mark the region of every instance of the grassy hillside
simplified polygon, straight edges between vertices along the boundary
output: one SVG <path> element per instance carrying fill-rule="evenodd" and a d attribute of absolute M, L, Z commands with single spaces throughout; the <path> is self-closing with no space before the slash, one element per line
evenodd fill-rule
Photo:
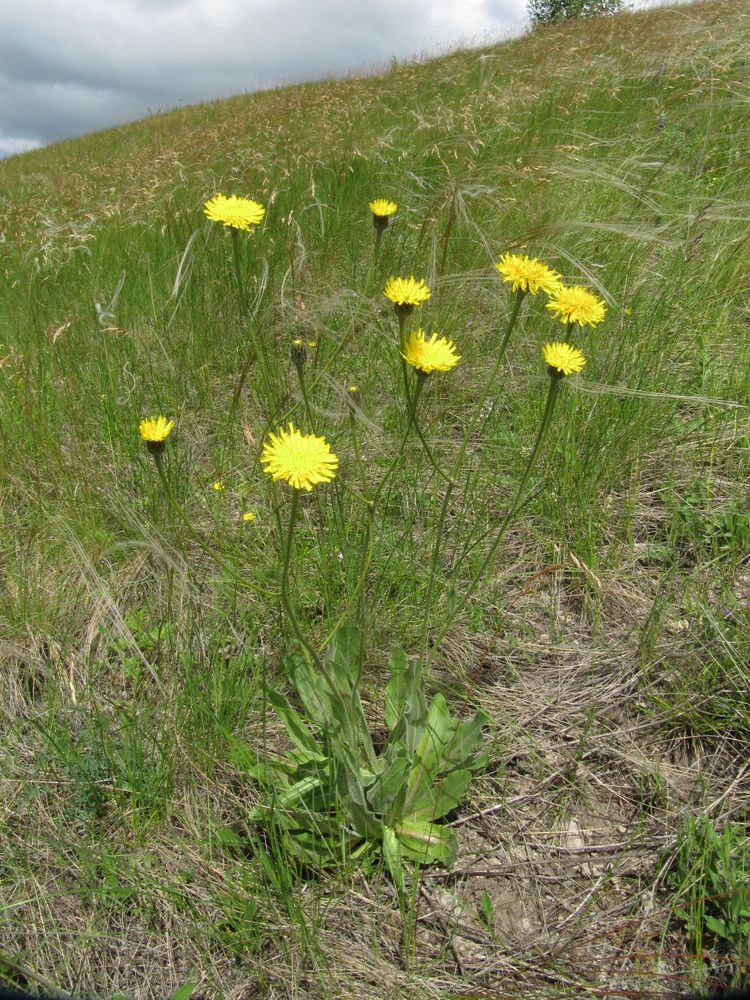
<path fill-rule="evenodd" d="M 608 996 L 608 990 L 657 991 L 736 976 L 748 966 L 747 892 L 750 707 L 750 521 L 748 408 L 750 397 L 750 15 L 743 0 L 718 0 L 554 27 L 496 46 L 398 66 L 383 75 L 297 86 L 184 109 L 0 161 L 0 977 L 98 995 L 165 997 L 189 980 L 202 997 Z M 448 820 L 461 840 L 456 867 L 422 866 L 400 896 L 376 855 L 315 870 L 292 861 L 247 815 L 262 796 L 247 760 L 260 749 L 289 743 L 266 698 L 268 684 L 292 696 L 283 657 L 300 650 L 278 590 L 291 491 L 272 483 L 258 461 L 267 434 L 288 420 L 326 438 L 341 461 L 336 481 L 302 498 L 291 561 L 291 597 L 303 633 L 316 648 L 348 617 L 366 630 L 361 699 L 375 740 L 383 739 L 386 665 L 394 647 L 429 665 L 426 684 L 464 718 L 481 707 L 488 761 Z M 561 385 L 555 415 L 507 533 L 499 537 L 532 453 L 549 384 L 540 348 L 565 333 L 539 296 L 527 295 L 495 381 L 488 383 L 515 299 L 493 265 L 504 252 L 530 253 L 607 301 L 606 321 L 576 337 L 588 364 Z M 453 339 L 462 358 L 455 371 L 430 377 L 418 404 L 423 443 L 412 429 L 388 486 L 368 508 L 408 428 L 394 313 L 381 291 L 390 274 L 423 277 L 433 292 L 412 323 Z M 237 240 L 248 314 L 239 309 L 230 233 L 203 216 L 203 202 L 218 191 L 254 198 L 267 208 L 263 223 Z M 160 413 L 176 421 L 163 461 L 172 503 L 137 432 L 140 418 Z M 391 197 L 399 208 L 375 257 L 369 200 Z M 288 352 L 296 336 L 308 341 L 307 406 Z M 355 383 L 362 398 L 352 417 L 345 387 Z M 460 463 L 462 434 L 479 416 Z M 446 472 L 457 466 L 447 501 Z"/>

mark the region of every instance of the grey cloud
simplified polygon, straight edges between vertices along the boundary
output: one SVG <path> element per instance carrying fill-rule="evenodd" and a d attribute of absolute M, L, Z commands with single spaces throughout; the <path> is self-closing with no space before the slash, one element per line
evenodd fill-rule
<path fill-rule="evenodd" d="M 80 133 L 145 115 L 149 108 L 164 108 L 264 87 L 359 69 L 460 41 L 500 34 L 524 19 L 525 0 L 333 0 L 79 0 L 62 11 L 58 0 L 2 0 L 0 7 L 0 153 L 13 151 L 20 142 L 37 143 Z"/>

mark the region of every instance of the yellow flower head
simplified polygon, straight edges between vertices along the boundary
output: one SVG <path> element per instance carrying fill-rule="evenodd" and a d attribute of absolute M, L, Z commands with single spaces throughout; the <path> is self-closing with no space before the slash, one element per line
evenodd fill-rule
<path fill-rule="evenodd" d="M 551 370 L 551 374 L 559 376 L 565 376 L 580 372 L 586 363 L 586 359 L 580 350 L 570 344 L 557 342 L 545 344 L 543 351 L 544 358 Z"/>
<path fill-rule="evenodd" d="M 252 225 L 256 225 L 262 221 L 265 213 L 264 207 L 252 200 L 235 196 L 226 197 L 219 192 L 215 197 L 205 202 L 204 207 L 204 213 L 210 220 L 222 223 L 228 227 L 249 231 Z"/>
<path fill-rule="evenodd" d="M 560 275 L 537 258 L 529 258 L 528 256 L 507 253 L 494 265 L 502 276 L 505 283 L 512 283 L 512 290 L 537 294 L 540 290 L 550 294 L 556 291 L 561 283 Z"/>
<path fill-rule="evenodd" d="M 405 344 L 401 356 L 420 373 L 428 375 L 436 371 L 449 372 L 458 362 L 460 358 L 455 352 L 454 344 L 450 341 L 433 333 L 429 340 L 420 328 L 412 332 Z"/>
<path fill-rule="evenodd" d="M 264 471 L 271 475 L 274 480 L 285 480 L 296 489 L 304 489 L 310 492 L 314 484 L 330 481 L 335 478 L 339 460 L 323 437 L 314 435 L 302 435 L 290 422 L 287 430 L 280 428 L 277 435 L 269 433 L 269 441 L 265 443 L 260 461 L 265 467 Z"/>
<path fill-rule="evenodd" d="M 249 522 L 255 520 L 255 513 L 252 511 L 246 511 L 243 515 L 243 522 Z"/>
<path fill-rule="evenodd" d="M 418 282 L 413 276 L 406 278 L 391 276 L 387 282 L 384 291 L 385 296 L 398 307 L 413 307 L 419 305 L 431 297 L 431 292 L 422 278 Z"/>
<path fill-rule="evenodd" d="M 174 420 L 168 420 L 163 416 L 146 418 L 140 420 L 139 429 L 142 440 L 148 443 L 163 443 L 171 432 L 174 426 Z"/>
<path fill-rule="evenodd" d="M 213 489 L 218 492 L 225 490 L 225 485 L 222 481 L 218 480 L 213 483 Z"/>
<path fill-rule="evenodd" d="M 387 199 L 380 198 L 374 200 L 369 203 L 369 207 L 374 216 L 383 217 L 388 217 L 394 214 L 397 210 L 397 204 Z"/>
<path fill-rule="evenodd" d="M 546 307 L 563 322 L 594 326 L 603 321 L 606 311 L 606 306 L 605 302 L 586 289 L 580 286 L 566 286 L 560 285 L 552 295 Z"/>

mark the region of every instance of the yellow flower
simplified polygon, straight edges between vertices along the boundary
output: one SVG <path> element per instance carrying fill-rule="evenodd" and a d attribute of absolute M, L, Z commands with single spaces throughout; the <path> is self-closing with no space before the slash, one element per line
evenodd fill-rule
<path fill-rule="evenodd" d="M 174 420 L 168 420 L 163 416 L 157 417 L 145 418 L 140 421 L 139 428 L 141 439 L 148 443 L 163 443 L 171 432 L 174 426 Z"/>
<path fill-rule="evenodd" d="M 540 290 L 550 294 L 556 291 L 560 286 L 561 282 L 560 275 L 542 262 L 537 258 L 531 258 L 527 256 L 507 253 L 494 265 L 506 283 L 512 283 L 512 290 L 537 294 Z"/>
<path fill-rule="evenodd" d="M 252 200 L 235 196 L 226 197 L 220 193 L 204 203 L 204 212 L 209 219 L 222 223 L 228 227 L 249 231 L 252 225 L 256 225 L 261 222 L 265 213 L 264 207 Z"/>
<path fill-rule="evenodd" d="M 225 485 L 222 481 L 218 480 L 213 483 L 213 489 L 219 492 L 225 490 Z"/>
<path fill-rule="evenodd" d="M 330 481 L 335 478 L 339 460 L 323 437 L 314 435 L 302 435 L 289 421 L 288 430 L 280 428 L 277 435 L 270 433 L 268 442 L 264 446 L 260 461 L 265 467 L 264 471 L 271 475 L 274 480 L 285 480 L 296 489 L 304 489 L 310 492 L 314 484 Z"/>
<path fill-rule="evenodd" d="M 551 370 L 551 374 L 559 376 L 568 375 L 580 372 L 586 363 L 586 359 L 580 350 L 567 343 L 554 342 L 546 344 L 543 350 L 544 358 Z"/>
<path fill-rule="evenodd" d="M 594 326 L 601 322 L 605 318 L 606 308 L 605 302 L 586 289 L 580 286 L 565 286 L 561 285 L 552 295 L 546 307 L 563 322 Z"/>
<path fill-rule="evenodd" d="M 307 341 L 307 346 L 312 349 L 316 348 L 317 346 L 317 341 L 315 340 L 311 340 Z"/>
<path fill-rule="evenodd" d="M 431 294 L 423 279 L 417 281 L 413 276 L 406 278 L 391 276 L 387 282 L 384 291 L 385 296 L 397 306 L 415 307 L 430 298 Z"/>
<path fill-rule="evenodd" d="M 455 352 L 454 344 L 450 341 L 433 333 L 428 340 L 421 329 L 413 331 L 403 347 L 402 357 L 420 373 L 428 375 L 435 371 L 450 371 L 458 362 L 460 358 Z"/>
<path fill-rule="evenodd" d="M 374 200 L 369 203 L 369 206 L 374 216 L 383 217 L 388 217 L 394 214 L 397 210 L 397 204 L 387 199 L 380 198 Z"/>
<path fill-rule="evenodd" d="M 243 522 L 252 522 L 255 518 L 255 513 L 252 511 L 246 511 L 243 515 Z"/>

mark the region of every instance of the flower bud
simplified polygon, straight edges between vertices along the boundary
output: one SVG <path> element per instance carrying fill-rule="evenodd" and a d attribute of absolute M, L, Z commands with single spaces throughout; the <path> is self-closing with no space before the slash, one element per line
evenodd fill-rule
<path fill-rule="evenodd" d="M 351 413 L 353 414 L 361 408 L 361 393 L 359 388 L 356 384 L 351 384 L 346 387 L 346 398 Z"/>
<path fill-rule="evenodd" d="M 303 338 L 296 338 L 291 341 L 290 350 L 290 356 L 291 360 L 297 369 L 301 369 L 305 364 L 307 357 L 307 348 Z"/>

